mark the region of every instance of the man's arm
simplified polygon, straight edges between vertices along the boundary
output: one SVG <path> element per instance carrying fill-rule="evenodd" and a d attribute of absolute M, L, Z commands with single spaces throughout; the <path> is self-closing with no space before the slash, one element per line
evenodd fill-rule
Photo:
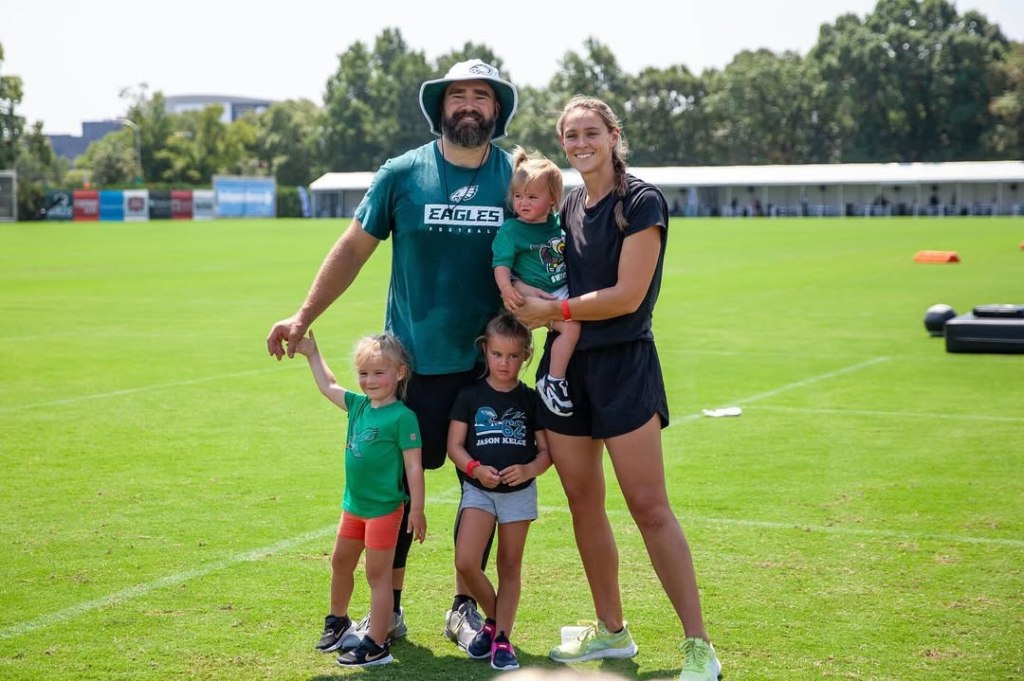
<path fill-rule="evenodd" d="M 292 316 L 273 325 L 267 338 L 268 352 L 279 360 L 286 354 L 290 357 L 294 357 L 294 347 L 305 334 L 310 325 L 339 297 L 347 290 L 378 245 L 380 240 L 366 232 L 358 220 L 353 220 L 350 226 L 337 241 L 325 258 L 300 309 Z"/>

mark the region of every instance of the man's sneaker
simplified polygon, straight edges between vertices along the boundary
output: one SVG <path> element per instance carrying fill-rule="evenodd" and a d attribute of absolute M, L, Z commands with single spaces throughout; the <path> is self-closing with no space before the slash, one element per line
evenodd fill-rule
<path fill-rule="evenodd" d="M 573 639 L 551 649 L 549 656 L 554 662 L 569 663 L 605 658 L 628 658 L 636 655 L 637 647 L 629 632 L 627 623 L 623 622 L 623 629 L 617 633 L 610 632 L 602 621 L 598 620 L 589 624 Z"/>
<path fill-rule="evenodd" d="M 475 659 L 483 659 L 491 657 L 495 633 L 495 621 L 486 619 L 484 625 L 467 647 L 466 651 L 469 657 Z"/>
<path fill-rule="evenodd" d="M 367 635 L 362 640 L 357 647 L 340 655 L 337 659 L 337 664 L 344 667 L 363 667 L 388 664 L 393 661 L 390 651 L 390 641 L 385 641 L 382 645 L 378 645 Z"/>
<path fill-rule="evenodd" d="M 342 639 L 338 648 L 341 650 L 349 650 L 357 647 L 363 638 L 368 634 L 370 627 L 370 615 L 368 612 Z M 388 636 L 389 640 L 395 640 L 406 636 L 407 632 L 407 628 L 404 618 L 404 608 L 400 607 L 400 613 L 392 613 Z"/>
<path fill-rule="evenodd" d="M 514 649 L 504 632 L 501 632 L 494 641 L 490 656 L 492 669 L 502 671 L 518 669 L 519 665 Z"/>
<path fill-rule="evenodd" d="M 477 609 L 474 601 L 468 600 L 460 605 L 454 610 L 447 610 L 443 633 L 463 650 L 467 650 L 477 633 L 483 628 L 484 620 Z"/>
<path fill-rule="evenodd" d="M 688 638 L 683 641 L 681 647 L 684 656 L 682 670 L 679 677 L 680 681 L 718 681 L 721 677 L 721 667 L 712 645 L 700 638 Z"/>
<path fill-rule="evenodd" d="M 326 615 L 323 633 L 315 648 L 323 653 L 332 652 L 341 648 L 344 637 L 355 630 L 355 626 L 347 616 L 341 617 L 340 618 L 333 615 Z"/>
<path fill-rule="evenodd" d="M 566 379 L 554 379 L 549 375 L 545 375 L 536 383 L 536 389 L 544 404 L 555 415 L 566 417 L 573 415 L 573 403 L 568 394 L 568 383 Z"/>

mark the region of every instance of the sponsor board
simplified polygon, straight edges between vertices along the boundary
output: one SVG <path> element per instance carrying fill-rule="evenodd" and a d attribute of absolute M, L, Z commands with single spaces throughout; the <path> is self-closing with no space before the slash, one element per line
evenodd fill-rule
<path fill-rule="evenodd" d="M 100 212 L 99 191 L 95 190 L 74 190 L 72 194 L 73 214 L 75 221 L 95 221 L 99 220 Z"/>
<path fill-rule="evenodd" d="M 149 220 L 149 190 L 124 190 L 123 195 L 123 200 L 124 220 L 134 222 Z"/>

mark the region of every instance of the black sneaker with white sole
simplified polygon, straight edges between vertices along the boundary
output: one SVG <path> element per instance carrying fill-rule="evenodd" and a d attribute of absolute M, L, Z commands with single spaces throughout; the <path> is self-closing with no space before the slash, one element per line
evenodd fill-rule
<path fill-rule="evenodd" d="M 335 651 L 342 647 L 342 642 L 345 637 L 355 630 L 355 626 L 347 616 L 339 617 L 330 614 L 325 617 L 325 623 L 321 638 L 314 648 L 325 653 Z"/>
<path fill-rule="evenodd" d="M 337 659 L 337 664 L 344 667 L 363 667 L 388 664 L 394 660 L 390 653 L 390 641 L 385 641 L 383 645 L 377 645 L 367 634 L 357 647 L 340 655 Z"/>
<path fill-rule="evenodd" d="M 565 378 L 555 379 L 548 374 L 537 381 L 536 389 L 544 404 L 553 414 L 565 417 L 573 415 L 574 406 L 568 391 L 568 383 Z"/>

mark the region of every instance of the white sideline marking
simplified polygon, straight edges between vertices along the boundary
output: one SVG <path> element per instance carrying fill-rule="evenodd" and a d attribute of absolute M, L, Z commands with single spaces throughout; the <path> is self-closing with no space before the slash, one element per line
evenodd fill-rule
<path fill-rule="evenodd" d="M 906 417 L 929 418 L 935 418 L 945 420 L 973 420 L 1007 422 L 1024 422 L 1024 417 L 1002 416 L 975 414 L 962 414 L 894 411 L 848 409 L 810 408 L 776 406 L 760 406 L 760 410 L 793 412 L 798 413 L 819 413 L 828 414 L 877 416 L 902 418 Z"/>
<path fill-rule="evenodd" d="M 272 368 L 256 369 L 159 384 L 155 384 L 101 393 L 90 394 L 50 401 L 14 405 L 0 408 L 0 414 L 39 408 L 63 405 L 98 399 L 121 396 L 203 383 L 244 376 L 252 375 L 281 370 L 277 367 Z"/>
<path fill-rule="evenodd" d="M 706 524 L 794 531 L 799 532 L 872 537 L 884 539 L 909 540 L 917 541 L 930 540 L 951 543 L 961 543 L 981 545 L 1002 546 L 1024 550 L 1024 540 L 1008 538 L 992 538 L 940 533 L 909 532 L 905 531 L 853 527 L 842 525 L 818 525 L 799 522 L 765 521 L 749 519 L 724 518 L 693 515 L 680 516 L 681 525 L 684 519 L 689 524 Z M 543 506 L 538 510 L 548 513 L 568 513 L 568 507 L 550 506 Z M 608 516 L 631 518 L 627 509 L 610 509 Z"/>
<path fill-rule="evenodd" d="M 889 360 L 889 356 L 880 356 L 850 366 L 784 385 L 778 388 L 735 400 L 728 404 L 733 405 L 745 405 L 775 396 L 784 392 L 816 383 L 872 366 Z M 692 421 L 703 418 L 703 412 L 699 412 L 670 421 L 669 428 L 675 425 Z"/>
<path fill-rule="evenodd" d="M 164 587 L 173 586 L 246 562 L 253 562 L 280 551 L 292 548 L 313 540 L 334 535 L 337 531 L 337 524 L 332 524 L 323 528 L 302 534 L 259 549 L 234 555 L 201 567 L 162 577 L 149 582 L 132 586 L 102 597 L 16 624 L 0 630 L 0 640 L 11 638 L 69 620 L 94 610 L 122 603 Z M 836 535 L 862 536 L 906 540 L 928 540 L 1008 547 L 1018 549 L 1024 548 L 1024 540 L 979 537 L 934 533 L 918 533 L 839 526 L 812 525 L 804 523 L 722 518 L 699 516 L 686 516 L 688 524 L 700 523 L 804 532 L 818 532 Z M 428 503 L 455 506 L 460 501 L 447 491 L 440 496 L 427 498 Z M 541 506 L 539 510 L 549 514 L 554 513 L 569 514 L 567 506 Z M 627 509 L 613 509 L 608 511 L 608 516 L 631 518 Z"/>
<path fill-rule="evenodd" d="M 17 636 L 77 617 L 90 611 L 121 603 L 146 594 L 160 588 L 177 585 L 192 579 L 199 578 L 240 563 L 254 561 L 276 552 L 297 546 L 309 541 L 331 535 L 337 531 L 337 524 L 283 540 L 272 545 L 236 555 L 193 569 L 162 577 L 146 583 L 134 585 L 100 598 L 88 601 L 11 626 L 0 630 L 0 640 Z"/>

